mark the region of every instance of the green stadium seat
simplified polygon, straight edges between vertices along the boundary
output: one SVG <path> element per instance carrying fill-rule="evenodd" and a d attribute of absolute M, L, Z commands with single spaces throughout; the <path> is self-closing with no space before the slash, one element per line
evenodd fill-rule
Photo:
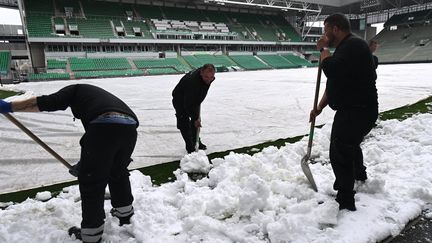
<path fill-rule="evenodd" d="M 266 69 L 270 69 L 271 67 L 257 59 L 255 56 L 251 55 L 230 55 L 229 57 L 241 67 L 242 67 L 247 70 L 253 70 Z"/>
<path fill-rule="evenodd" d="M 133 60 L 134 63 L 138 69 L 161 69 L 165 68 L 177 70 L 177 72 L 183 72 L 183 73 L 187 72 L 191 70 L 191 68 L 185 64 L 184 64 L 177 58 L 159 58 L 157 59 L 139 59 Z"/>
<path fill-rule="evenodd" d="M 69 61 L 71 66 L 71 70 L 74 71 L 90 71 L 92 70 L 97 71 L 108 70 L 112 70 L 131 69 L 131 67 L 127 59 L 125 58 L 70 58 Z"/>
<path fill-rule="evenodd" d="M 271 66 L 278 69 L 283 68 L 292 68 L 299 67 L 299 65 L 295 64 L 284 58 L 280 56 L 275 54 L 276 55 L 258 55 L 258 57 Z"/>
<path fill-rule="evenodd" d="M 67 61 L 62 60 L 58 60 L 50 59 L 48 60 L 47 61 L 47 69 L 66 69 Z"/>
<path fill-rule="evenodd" d="M 9 72 L 10 67 L 11 55 L 9 51 L 0 51 L 0 75 L 7 75 Z"/>
<path fill-rule="evenodd" d="M 54 80 L 68 80 L 70 79 L 70 75 L 67 73 L 42 73 L 34 74 L 36 73 L 31 73 L 30 75 L 29 73 L 28 80 L 31 81 L 35 81 Z"/>

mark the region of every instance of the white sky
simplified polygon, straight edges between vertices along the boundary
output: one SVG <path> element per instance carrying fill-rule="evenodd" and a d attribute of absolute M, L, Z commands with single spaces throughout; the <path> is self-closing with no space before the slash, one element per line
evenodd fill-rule
<path fill-rule="evenodd" d="M 13 25 L 22 25 L 21 22 L 20 16 L 18 10 L 16 10 L 5 8 L 0 8 L 0 24 Z"/>

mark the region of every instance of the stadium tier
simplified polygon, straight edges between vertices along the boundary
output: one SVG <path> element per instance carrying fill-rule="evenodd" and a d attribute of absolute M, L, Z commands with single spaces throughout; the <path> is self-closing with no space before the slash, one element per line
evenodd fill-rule
<path fill-rule="evenodd" d="M 66 69 L 67 61 L 62 60 L 58 60 L 50 59 L 52 60 L 47 60 L 47 69 Z"/>
<path fill-rule="evenodd" d="M 175 39 L 179 38 L 202 39 L 242 40 L 261 41 L 291 41 L 300 42 L 301 38 L 292 26 L 280 15 L 263 15 L 244 13 L 221 12 L 201 9 L 179 8 L 110 2 L 83 0 L 78 1 L 62 0 L 44 0 L 39 3 L 30 0 L 26 0 L 25 5 L 27 12 L 26 19 L 29 37 L 64 37 L 99 38 L 103 39 L 128 37 L 138 38 Z"/>
<path fill-rule="evenodd" d="M 10 62 L 11 56 L 9 51 L 1 51 L 0 54 L 0 75 L 4 75 L 8 73 L 9 72 Z"/>
<path fill-rule="evenodd" d="M 266 69 L 270 69 L 271 67 L 262 61 L 258 60 L 255 56 L 251 55 L 230 55 L 230 58 L 240 66 L 247 70 L 253 70 Z"/>
<path fill-rule="evenodd" d="M 375 54 L 379 59 L 380 63 L 420 62 L 428 61 L 432 61 L 432 48 L 431 44 L 432 36 L 432 26 L 428 24 L 432 17 L 432 10 L 424 10 L 422 11 L 414 12 L 392 16 L 384 25 L 386 28 L 373 38 L 379 43 L 379 47 Z"/>
<path fill-rule="evenodd" d="M 199 54 L 195 55 L 183 56 L 183 57 L 193 68 L 197 68 L 202 66 L 207 63 L 211 63 L 217 67 L 218 66 L 224 66 L 226 67 L 237 66 L 236 63 L 231 60 L 225 55 L 216 55 L 202 54 Z"/>
<path fill-rule="evenodd" d="M 70 58 L 70 62 L 71 70 L 73 71 L 77 71 L 100 70 L 112 70 L 127 69 L 131 69 L 131 67 L 127 59 L 125 58 Z"/>
<path fill-rule="evenodd" d="M 130 70 L 119 70 L 99 71 L 85 71 L 75 72 L 74 74 L 76 79 L 77 78 L 99 78 L 112 77 L 131 76 L 142 75 L 144 74 L 142 70 L 132 70 L 128 69 Z"/>
<path fill-rule="evenodd" d="M 187 64 L 182 63 L 178 58 L 160 58 L 156 59 L 139 59 L 133 60 L 133 61 L 138 69 L 158 69 L 165 70 L 164 68 L 168 68 L 166 70 L 170 70 L 168 72 L 169 73 L 173 72 L 171 70 L 173 69 L 177 72 L 183 72 L 181 73 L 187 72 L 191 70 L 190 66 Z M 154 71 L 157 72 L 162 72 L 160 71 Z"/>
<path fill-rule="evenodd" d="M 278 69 L 283 68 L 292 68 L 299 67 L 299 65 L 297 65 L 289 61 L 281 56 L 277 55 L 259 55 L 258 57 L 268 64 L 274 68 Z"/>
<path fill-rule="evenodd" d="M 311 67 L 314 66 L 311 62 L 302 57 L 296 55 L 290 54 L 282 54 L 281 56 L 286 59 L 290 62 L 299 66 Z"/>
<path fill-rule="evenodd" d="M 37 81 L 54 80 L 66 80 L 70 79 L 70 74 L 66 73 L 41 73 L 37 74 L 31 73 L 30 75 L 29 73 L 28 80 L 31 81 Z"/>

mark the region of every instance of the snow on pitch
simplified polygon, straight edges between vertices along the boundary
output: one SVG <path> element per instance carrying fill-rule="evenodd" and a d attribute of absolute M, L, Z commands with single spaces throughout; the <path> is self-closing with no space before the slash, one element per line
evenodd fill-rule
<path fill-rule="evenodd" d="M 319 189 L 318 193 L 314 192 L 301 172 L 300 161 L 305 152 L 307 138 L 294 144 L 288 144 L 280 149 L 270 147 L 253 156 L 233 153 L 223 158 L 213 160 L 209 165 L 203 152 L 184 157 L 183 164 L 195 171 L 210 169 L 208 177 L 193 182 L 181 168 L 176 171 L 176 181 L 159 186 L 152 185 L 150 178 L 134 170 L 131 175 L 135 213 L 130 226 L 118 227 L 118 220 L 107 214 L 104 237 L 105 242 L 286 242 L 373 242 L 382 240 L 392 234 L 397 234 L 409 220 L 414 218 L 432 202 L 432 175 L 429 170 L 432 157 L 432 114 L 421 114 L 400 122 L 395 120 L 381 121 L 363 143 L 365 161 L 368 168 L 369 178 L 365 184 L 357 184 L 356 212 L 339 211 L 332 188 L 334 178 L 328 156 L 328 147 L 331 123 L 317 130 L 312 155 L 318 163 L 311 166 Z M 67 236 L 66 228 L 80 223 L 80 202 L 77 185 L 64 189 L 60 195 L 45 202 L 29 199 L 24 202 L 0 211 L 0 242 L 75 242 Z M 48 193 L 42 193 L 38 199 L 47 199 Z M 106 213 L 110 208 L 109 199 L 105 204 Z"/>
<path fill-rule="evenodd" d="M 401 122 L 393 120 L 379 123 L 363 143 L 365 162 L 368 167 L 369 179 L 366 184 L 357 185 L 356 199 L 358 212 L 338 211 L 332 188 L 334 177 L 328 161 L 328 148 L 331 123 L 317 130 L 312 155 L 317 164 L 311 166 L 320 191 L 314 193 L 301 173 L 300 162 L 307 146 L 307 139 L 278 149 L 271 147 L 253 156 L 234 154 L 208 162 L 202 153 L 183 158 L 183 169 L 192 171 L 209 170 L 209 177 L 194 182 L 181 170 L 176 171 L 176 181 L 158 187 L 151 184 L 150 178 L 134 170 L 131 176 L 136 213 L 130 226 L 118 227 L 118 221 L 107 214 L 104 237 L 105 242 L 356 242 L 374 242 L 399 232 L 408 221 L 416 216 L 432 202 L 430 163 L 432 159 L 432 114 L 422 114 Z M 205 104 L 208 124 L 203 129 L 203 137 L 207 137 L 207 144 L 220 150 L 252 144 L 265 140 L 302 134 L 308 129 L 307 114 L 312 103 L 315 69 L 219 74 L 217 76 L 220 86 L 214 85 Z M 81 222 L 78 187 L 65 188 L 61 195 L 44 202 L 52 196 L 47 192 L 38 193 L 37 200 L 31 199 L 0 211 L 0 242 L 75 242 L 67 236 L 66 229 Z M 140 131 L 141 140 L 135 154 L 137 162 L 159 157 L 145 154 L 161 147 L 178 156 L 182 150 L 180 137 L 176 130 L 169 102 L 169 92 L 162 97 L 160 90 L 173 88 L 176 76 L 152 77 L 152 82 L 140 89 L 137 83 L 149 81 L 145 78 L 98 80 L 92 82 L 114 92 L 134 107 L 142 121 Z M 1 161 L 0 177 L 3 183 L 18 188 L 26 183 L 38 181 L 28 175 L 38 175 L 48 181 L 65 177 L 54 173 L 65 169 L 52 160 L 55 170 L 44 170 L 46 158 L 43 151 L 34 151 L 19 131 L 12 132 L 7 121 L 1 120 L 2 160 L 12 154 L 12 160 Z M 380 66 L 378 84 L 381 111 L 416 101 L 432 93 L 432 85 L 428 80 L 430 64 Z M 56 146 L 56 151 L 73 158 L 79 150 L 77 141 L 82 132 L 80 124 L 70 124 L 71 116 L 65 113 L 19 115 L 22 120 L 52 145 Z M 42 83 L 20 85 L 39 94 L 49 93 L 69 83 L 56 81 L 48 86 Z M 327 109 L 318 122 L 331 121 L 332 112 Z M 20 180 L 8 181 L 15 171 L 21 176 Z M 252 74 L 247 83 L 237 79 L 248 74 Z M 125 92 L 124 84 L 134 87 Z M 110 208 L 109 201 L 106 201 L 106 213 Z"/>
<path fill-rule="evenodd" d="M 273 70 L 242 72 L 218 73 L 206 99 L 202 106 L 202 115 L 203 127 L 201 131 L 202 140 L 208 147 L 207 153 L 223 151 L 252 145 L 280 138 L 292 137 L 309 133 L 308 115 L 313 103 L 316 82 L 317 68 Z M 181 159 L 185 153 L 184 144 L 176 127 L 174 112 L 171 102 L 171 92 L 181 76 L 177 75 L 162 76 L 103 79 L 25 83 L 7 87 L 28 91 L 24 96 L 47 94 L 54 92 L 71 83 L 90 83 L 101 87 L 113 93 L 130 105 L 140 120 L 137 145 L 134 152 L 131 167 L 136 168 Z M 62 164 L 57 161 L 6 119 L 0 115 L 0 185 L 0 193 L 44 185 L 73 179 Z M 379 95 L 380 111 L 396 108 L 429 96 L 432 92 L 431 71 L 432 64 L 403 64 L 401 65 L 381 65 L 378 69 L 377 87 Z M 76 163 L 80 153 L 79 140 L 84 132 L 80 121 L 73 121 L 71 111 L 44 113 L 16 113 L 14 116 L 70 163 Z M 333 115 L 331 109 L 327 109 L 317 118 L 317 125 L 332 121 Z M 324 89 L 325 78 L 323 75 L 321 93 Z"/>

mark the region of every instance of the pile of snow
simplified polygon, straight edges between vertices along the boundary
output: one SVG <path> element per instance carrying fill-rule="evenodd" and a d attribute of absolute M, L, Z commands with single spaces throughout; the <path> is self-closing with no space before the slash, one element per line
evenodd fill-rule
<path fill-rule="evenodd" d="M 314 193 L 301 171 L 300 162 L 307 146 L 307 138 L 281 148 L 269 147 L 253 156 L 232 153 L 224 158 L 214 159 L 208 177 L 195 181 L 190 180 L 186 172 L 179 169 L 175 172 L 176 181 L 158 186 L 152 185 L 151 178 L 136 171 L 131 172 L 131 182 L 135 199 L 134 203 L 135 213 L 129 226 L 118 227 L 118 220 L 107 214 L 104 236 L 105 242 L 277 242 L 374 242 L 384 240 L 387 236 L 398 234 L 408 221 L 418 216 L 432 201 L 432 174 L 429 169 L 432 158 L 432 114 L 421 114 L 401 122 L 394 120 L 380 122 L 363 143 L 364 156 L 369 178 L 366 183 L 357 185 L 356 203 L 357 211 L 338 210 L 338 205 L 334 200 L 335 193 L 332 189 L 334 178 L 328 156 L 328 151 L 331 123 L 317 130 L 312 153 L 314 160 L 320 162 L 310 165 L 320 192 Z M 78 186 L 67 188 L 56 197 L 44 202 L 29 199 L 22 203 L 10 206 L 0 212 L 0 242 L 75 242 L 67 236 L 66 228 L 80 224 L 80 203 Z M 188 168 L 199 169 L 194 165 L 201 164 L 203 171 L 208 169 L 203 153 L 195 153 L 184 160 L 201 161 Z M 105 204 L 106 213 L 110 210 L 109 200 Z"/>
<path fill-rule="evenodd" d="M 45 191 L 43 192 L 38 192 L 35 197 L 35 199 L 41 201 L 45 201 L 49 200 L 52 196 L 51 192 Z"/>
<path fill-rule="evenodd" d="M 197 151 L 199 152 L 193 152 L 195 153 L 188 154 L 182 158 L 180 162 L 180 166 L 181 170 L 187 173 L 208 173 L 211 167 L 210 163 L 204 151 L 202 150 Z"/>

